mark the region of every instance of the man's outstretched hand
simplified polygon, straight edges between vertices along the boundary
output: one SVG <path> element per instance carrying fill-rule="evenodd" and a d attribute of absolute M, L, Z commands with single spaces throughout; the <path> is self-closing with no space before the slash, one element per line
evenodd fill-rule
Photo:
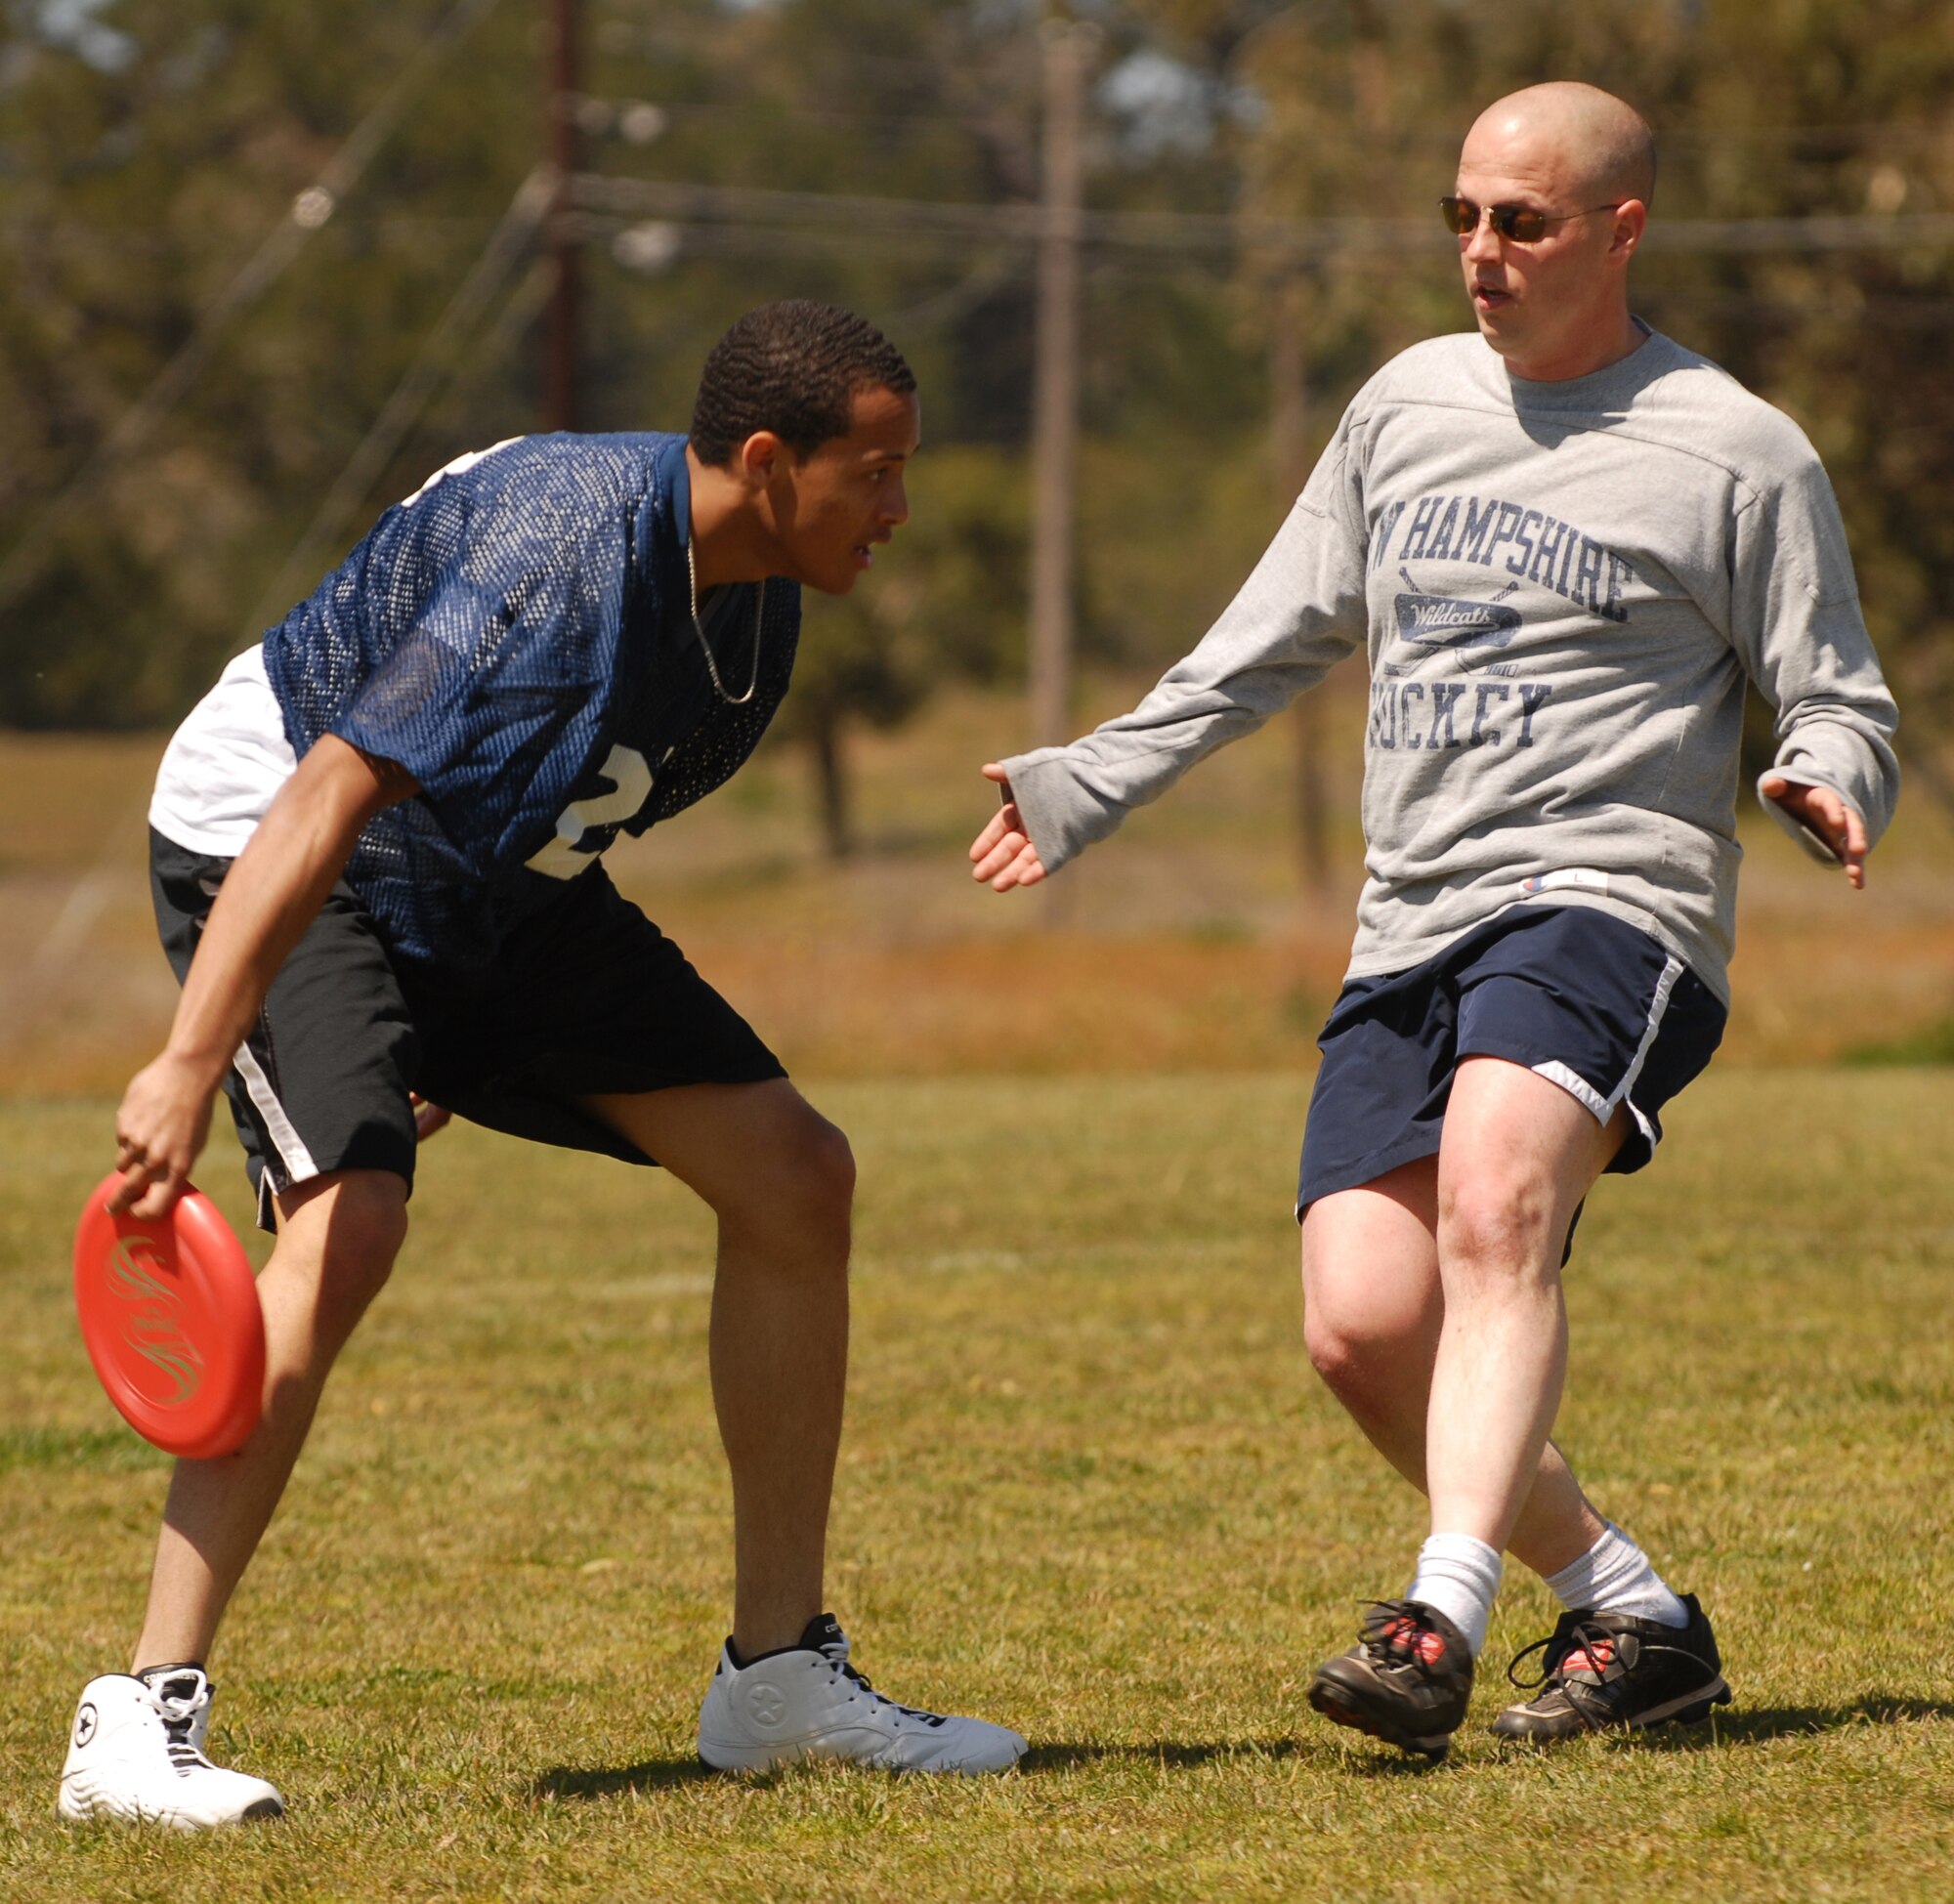
<path fill-rule="evenodd" d="M 1815 836 L 1831 851 L 1844 868 L 1848 882 L 1856 890 L 1865 888 L 1865 860 L 1869 849 L 1862 818 L 1836 793 L 1827 788 L 1793 783 L 1774 773 L 1763 778 L 1760 790 Z"/>
<path fill-rule="evenodd" d="M 970 849 L 974 878 L 999 892 L 1041 882 L 1047 875 L 1015 802 L 1010 798 L 1007 775 L 1000 764 L 994 762 L 983 765 L 983 776 L 1005 789 L 1005 802 L 985 826 Z"/>

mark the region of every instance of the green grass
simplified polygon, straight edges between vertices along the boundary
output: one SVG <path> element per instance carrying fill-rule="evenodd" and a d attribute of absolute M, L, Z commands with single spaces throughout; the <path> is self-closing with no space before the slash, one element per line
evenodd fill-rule
<path fill-rule="evenodd" d="M 1935 1022 L 1922 1027 L 1898 1038 L 1872 1042 L 1854 1048 L 1844 1054 L 1843 1062 L 1859 1067 L 1954 1066 L 1954 1014 Z"/>
<path fill-rule="evenodd" d="M 691 1728 L 727 1611 L 727 1512 L 704 1378 L 708 1225 L 664 1178 L 457 1130 L 430 1153 L 405 1260 L 339 1372 L 287 1504 L 241 1594 L 220 1657 L 219 1751 L 284 1789 L 288 1821 L 209 1841 L 57 1826 L 52 1805 L 65 1724 L 82 1679 L 119 1664 L 136 1619 L 164 1467 L 107 1415 L 73 1333 L 64 1262 L 69 1214 L 106 1161 L 106 1105 L 0 1104 L 0 1613 L 9 1695 L 0 1714 L 0 1896 L 15 1900 L 503 1898 L 1944 1897 L 1954 1864 L 1954 1511 L 1947 1487 L 1954 1417 L 1947 1072 L 1723 1072 L 1682 1100 L 1657 1168 L 1593 1198 L 1569 1281 L 1575 1351 L 1561 1434 L 1598 1498 L 1717 1618 L 1738 1705 L 1713 1728 L 1524 1756 L 1468 1731 L 1444 1768 L 1425 1770 L 1316 1720 L 1299 1696 L 1315 1661 L 1348 1642 L 1359 1598 L 1401 1586 L 1423 1518 L 1316 1385 L 1301 1351 L 1287 1196 L 1307 1079 L 1290 1076 L 849 1084 L 812 1093 L 852 1130 L 864 1170 L 855 1353 L 829 1595 L 871 1674 L 902 1696 L 1008 1718 L 1035 1742 L 1025 1771 L 1003 1782 L 910 1782 L 818 1768 L 748 1782 L 699 1777 Z M 1477 1714 L 1494 1710 L 1500 1660 L 1546 1629 L 1545 1591 L 1520 1576 L 1502 1597 Z M 224 1140 L 205 1175 L 237 1221 L 246 1213 Z"/>

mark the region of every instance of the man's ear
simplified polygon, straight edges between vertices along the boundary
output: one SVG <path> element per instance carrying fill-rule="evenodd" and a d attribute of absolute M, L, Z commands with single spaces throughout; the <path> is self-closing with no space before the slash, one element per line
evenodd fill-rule
<path fill-rule="evenodd" d="M 1615 210 L 1610 250 L 1626 258 L 1632 256 L 1637 248 L 1645 231 L 1647 220 L 1647 208 L 1642 200 L 1632 198 L 1622 202 Z"/>
<path fill-rule="evenodd" d="M 738 453 L 737 468 L 750 486 L 764 488 L 789 461 L 786 445 L 776 434 L 762 430 L 745 439 Z"/>

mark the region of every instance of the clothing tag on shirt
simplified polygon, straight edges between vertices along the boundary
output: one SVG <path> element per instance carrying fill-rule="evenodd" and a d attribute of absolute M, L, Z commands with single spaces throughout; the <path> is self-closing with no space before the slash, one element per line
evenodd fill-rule
<path fill-rule="evenodd" d="M 1605 894 L 1610 886 L 1608 874 L 1598 869 L 1584 867 L 1567 867 L 1529 877 L 1521 882 L 1520 892 L 1527 896 L 1563 889 L 1574 888 Z"/>

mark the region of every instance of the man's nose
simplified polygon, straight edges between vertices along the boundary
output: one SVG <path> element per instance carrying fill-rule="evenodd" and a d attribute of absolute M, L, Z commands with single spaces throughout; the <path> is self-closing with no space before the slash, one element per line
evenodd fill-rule
<path fill-rule="evenodd" d="M 1471 260 L 1498 259 L 1502 254 L 1500 239 L 1491 222 L 1490 208 L 1481 208 L 1477 222 L 1464 243 L 1464 256 Z"/>
<path fill-rule="evenodd" d="M 879 513 L 882 520 L 892 527 L 904 525 L 908 520 L 910 513 L 905 485 L 899 477 L 892 483 L 884 486 Z"/>

